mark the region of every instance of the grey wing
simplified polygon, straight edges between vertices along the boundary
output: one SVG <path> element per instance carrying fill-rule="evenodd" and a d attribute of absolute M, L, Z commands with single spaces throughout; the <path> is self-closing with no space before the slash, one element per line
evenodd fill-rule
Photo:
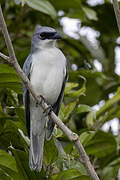
<path fill-rule="evenodd" d="M 66 63 L 66 71 L 65 78 L 64 78 L 61 90 L 60 94 L 56 102 L 53 106 L 53 110 L 56 115 L 58 115 L 58 114 L 60 110 L 61 105 L 63 100 L 64 94 L 65 85 L 68 78 L 68 68 Z M 50 140 L 52 134 L 55 124 L 53 120 L 51 119 L 49 119 L 47 127 L 46 135 L 46 139 L 49 140 Z"/>
<path fill-rule="evenodd" d="M 64 91 L 67 79 L 68 79 L 68 75 L 67 64 L 66 66 L 66 71 L 65 78 L 64 78 L 61 90 L 60 94 L 56 102 L 53 106 L 53 111 L 54 111 L 57 116 L 60 110 L 61 105 L 63 100 L 64 95 Z"/>
<path fill-rule="evenodd" d="M 26 87 L 24 83 L 23 84 L 23 101 L 25 108 L 26 121 L 26 125 L 28 134 L 29 137 L 30 135 L 30 101 L 29 92 Z M 30 72 L 31 67 L 32 59 L 31 55 L 29 55 L 26 60 L 23 66 L 23 71 L 28 78 L 29 78 Z"/>

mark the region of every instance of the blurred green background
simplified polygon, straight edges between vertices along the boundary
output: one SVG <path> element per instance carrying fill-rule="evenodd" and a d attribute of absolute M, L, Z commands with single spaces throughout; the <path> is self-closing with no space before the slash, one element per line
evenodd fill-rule
<path fill-rule="evenodd" d="M 62 35 L 63 39 L 57 42 L 57 46 L 62 50 L 68 60 L 69 74 L 69 79 L 66 86 L 64 99 L 59 116 L 64 123 L 72 130 L 77 133 L 93 165 L 101 180 L 117 180 L 118 173 L 120 166 L 120 78 L 120 63 L 119 59 L 120 45 L 120 39 L 114 13 L 113 6 L 110 0 L 22 0 L 0 0 L 6 22 L 14 48 L 16 56 L 21 67 L 22 67 L 24 62 L 30 51 L 31 38 L 35 28 L 36 24 L 53 27 Z M 53 180 L 66 179 L 73 179 L 90 180 L 75 148 L 71 142 L 69 142 L 65 135 L 56 127 L 52 140 L 49 142 L 45 142 L 43 166 L 41 173 L 31 172 L 28 165 L 29 139 L 28 140 L 25 123 L 24 108 L 22 98 L 22 86 L 21 81 L 13 68 L 0 58 L 0 180 L 25 180 L 48 179 Z M 0 34 L 0 51 L 7 55 L 8 53 L 2 33 Z"/>

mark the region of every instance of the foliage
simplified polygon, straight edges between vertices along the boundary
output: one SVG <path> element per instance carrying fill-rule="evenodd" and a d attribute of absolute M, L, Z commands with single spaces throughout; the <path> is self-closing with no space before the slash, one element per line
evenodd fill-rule
<path fill-rule="evenodd" d="M 64 99 L 59 116 L 66 125 L 75 132 L 79 134 L 79 137 L 95 169 L 102 180 L 113 180 L 117 179 L 118 171 L 120 164 L 120 136 L 119 132 L 115 135 L 112 129 L 110 127 L 107 133 L 100 128 L 106 123 L 115 118 L 119 121 L 120 115 L 120 111 L 119 107 L 120 101 L 120 80 L 119 75 L 115 71 L 117 67 L 115 49 L 119 47 L 118 34 L 117 26 L 112 5 L 109 1 L 105 0 L 103 4 L 98 4 L 93 6 L 89 4 L 87 0 L 48 0 L 13 0 L 8 0 L 4 1 L 0 0 L 7 25 L 14 47 L 17 58 L 21 67 L 22 67 L 24 62 L 30 51 L 30 41 L 36 24 L 47 26 L 51 26 L 57 29 L 63 36 L 63 40 L 56 44 L 61 48 L 68 60 L 69 68 L 69 81 L 66 86 Z M 13 68 L 8 65 L 0 58 L 0 179 L 11 180 L 9 179 L 21 180 L 48 179 L 52 180 L 63 179 L 78 179 L 89 180 L 86 170 L 82 163 L 74 146 L 56 126 L 54 136 L 51 141 L 45 142 L 43 166 L 41 173 L 30 171 L 28 164 L 29 141 L 26 130 L 25 121 L 24 109 L 22 101 L 22 88 L 21 81 Z M 79 19 L 78 30 L 75 34 L 75 37 L 71 37 L 67 34 L 63 33 L 64 28 L 61 21 L 65 17 Z M 79 33 L 82 28 L 92 29 L 98 33 L 96 45 L 85 36 Z M 0 51 L 6 54 L 8 53 L 2 34 L 0 35 Z M 102 67 L 102 71 L 100 72 L 96 69 L 95 62 L 96 58 Z M 99 105 L 99 110 L 94 110 L 94 105 Z M 72 69 L 72 65 L 76 65 L 77 70 Z M 109 98 L 111 94 L 113 98 Z M 101 102 L 105 103 L 101 106 Z"/>

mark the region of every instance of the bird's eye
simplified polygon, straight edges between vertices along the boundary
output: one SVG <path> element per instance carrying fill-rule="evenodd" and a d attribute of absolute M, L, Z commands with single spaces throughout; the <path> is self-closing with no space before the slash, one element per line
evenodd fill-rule
<path fill-rule="evenodd" d="M 46 39 L 46 33 L 45 32 L 41 32 L 43 33 L 39 34 L 41 40 L 42 38 L 42 40 Z"/>
<path fill-rule="evenodd" d="M 40 35 L 41 37 L 45 37 L 46 33 L 44 32 L 43 31 Z"/>

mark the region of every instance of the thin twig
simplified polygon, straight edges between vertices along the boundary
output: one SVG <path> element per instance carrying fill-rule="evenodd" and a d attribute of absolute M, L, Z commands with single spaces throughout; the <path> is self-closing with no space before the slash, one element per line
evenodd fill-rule
<path fill-rule="evenodd" d="M 47 104 L 43 102 L 41 104 L 41 98 L 36 95 L 28 79 L 23 72 L 18 63 L 15 55 L 14 51 L 9 34 L 7 28 L 2 12 L 1 5 L 0 7 L 0 23 L 5 39 L 9 54 L 11 60 L 11 64 L 12 64 L 14 68 L 17 72 L 19 76 L 25 84 L 29 91 L 35 99 L 38 104 L 45 110 L 48 106 Z M 64 133 L 65 133 L 69 140 L 73 142 L 77 150 L 83 161 L 84 166 L 85 166 L 89 176 L 94 180 L 99 180 L 99 179 L 91 163 L 90 162 L 89 158 L 86 153 L 82 145 L 79 140 L 78 135 L 74 133 L 66 126 L 64 124 L 55 114 L 53 111 L 52 111 L 50 116 L 53 120 Z M 3 54 L 2 57 L 4 58 Z M 7 60 L 6 57 L 5 60 Z"/>
<path fill-rule="evenodd" d="M 120 12 L 119 5 L 117 0 L 111 0 L 113 1 L 113 5 L 115 13 L 116 18 L 119 31 L 120 34 Z"/>
<path fill-rule="evenodd" d="M 7 56 L 0 52 L 0 57 L 1 57 L 7 61 L 11 61 L 10 60 L 9 56 Z"/>

